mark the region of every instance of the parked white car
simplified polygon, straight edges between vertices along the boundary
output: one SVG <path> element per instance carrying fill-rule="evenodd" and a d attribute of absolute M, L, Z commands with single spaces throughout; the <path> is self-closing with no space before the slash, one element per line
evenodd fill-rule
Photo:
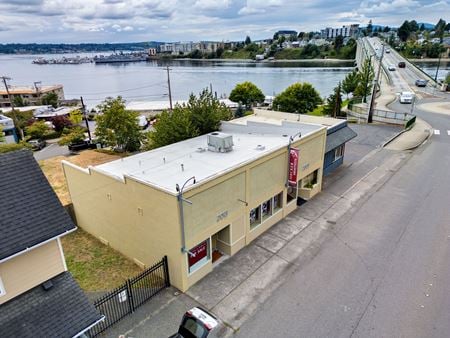
<path fill-rule="evenodd" d="M 400 93 L 399 102 L 402 103 L 412 103 L 414 99 L 414 94 L 411 92 L 405 91 Z"/>

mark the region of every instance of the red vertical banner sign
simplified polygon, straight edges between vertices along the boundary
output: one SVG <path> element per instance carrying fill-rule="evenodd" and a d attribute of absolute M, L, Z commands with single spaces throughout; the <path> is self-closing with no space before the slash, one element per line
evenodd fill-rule
<path fill-rule="evenodd" d="M 298 163 L 299 159 L 299 149 L 294 148 L 290 148 L 289 159 L 289 174 L 288 181 L 289 185 L 295 187 L 297 184 Z"/>

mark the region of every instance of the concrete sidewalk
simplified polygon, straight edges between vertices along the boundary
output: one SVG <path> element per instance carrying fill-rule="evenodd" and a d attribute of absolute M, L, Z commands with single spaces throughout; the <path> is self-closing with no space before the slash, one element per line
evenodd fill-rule
<path fill-rule="evenodd" d="M 384 144 L 385 148 L 392 150 L 409 150 L 414 149 L 418 147 L 430 137 L 432 133 L 432 127 L 422 119 L 416 117 L 416 121 L 412 128 L 403 131 Z"/>

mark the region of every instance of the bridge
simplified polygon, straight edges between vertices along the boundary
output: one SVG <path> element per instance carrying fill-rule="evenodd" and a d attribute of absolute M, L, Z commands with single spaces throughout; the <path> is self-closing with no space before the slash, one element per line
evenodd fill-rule
<path fill-rule="evenodd" d="M 414 93 L 416 101 L 425 98 L 435 97 L 449 100 L 450 96 L 447 92 L 442 92 L 439 84 L 435 82 L 433 78 L 392 49 L 386 52 L 390 48 L 387 45 L 383 46 L 383 42 L 378 38 L 372 37 L 359 38 L 357 42 L 356 63 L 359 70 L 365 61 L 369 59 L 374 69 L 375 73 L 374 87 L 378 89 L 369 96 L 366 103 L 360 103 L 354 104 L 349 107 L 348 115 L 361 121 L 378 122 L 390 123 L 403 125 L 409 120 L 414 117 L 414 111 L 415 101 L 411 105 L 405 106 L 399 111 L 395 111 L 388 107 L 391 103 L 397 100 L 400 92 L 408 91 Z M 426 87 L 419 87 L 415 86 L 415 81 L 419 79 L 423 79 L 428 81 Z M 399 62 L 405 62 L 405 68 L 398 68 Z"/>

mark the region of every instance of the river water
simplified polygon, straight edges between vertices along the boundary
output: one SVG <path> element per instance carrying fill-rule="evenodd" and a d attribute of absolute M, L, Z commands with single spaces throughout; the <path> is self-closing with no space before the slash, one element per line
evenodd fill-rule
<path fill-rule="evenodd" d="M 128 101 L 155 101 L 168 100 L 168 91 L 166 66 L 170 66 L 170 77 L 173 100 L 186 100 L 190 93 L 198 94 L 203 88 L 210 87 L 220 96 L 227 96 L 237 83 L 245 81 L 251 81 L 261 88 L 265 95 L 273 95 L 279 93 L 292 83 L 299 82 L 309 82 L 316 88 L 323 97 L 328 96 L 336 85 L 352 70 L 352 62 L 337 63 L 333 62 L 263 62 L 259 63 L 242 61 L 196 61 L 190 60 L 158 61 L 116 64 L 98 64 L 90 63 L 75 65 L 40 65 L 32 64 L 32 60 L 39 56 L 33 55 L 0 55 L 0 75 L 5 75 L 12 78 L 10 85 L 31 85 L 36 81 L 41 81 L 42 85 L 63 84 L 66 99 L 83 97 L 89 109 L 102 101 L 107 97 L 120 95 Z M 436 66 L 432 64 L 426 64 L 426 71 L 433 72 Z M 38 55 L 45 58 L 59 58 L 63 55 Z M 449 63 L 441 69 L 442 74 L 449 68 Z M 94 56 L 91 54 L 77 54 L 81 56 Z M 63 56 L 73 56 L 68 53 Z"/>

